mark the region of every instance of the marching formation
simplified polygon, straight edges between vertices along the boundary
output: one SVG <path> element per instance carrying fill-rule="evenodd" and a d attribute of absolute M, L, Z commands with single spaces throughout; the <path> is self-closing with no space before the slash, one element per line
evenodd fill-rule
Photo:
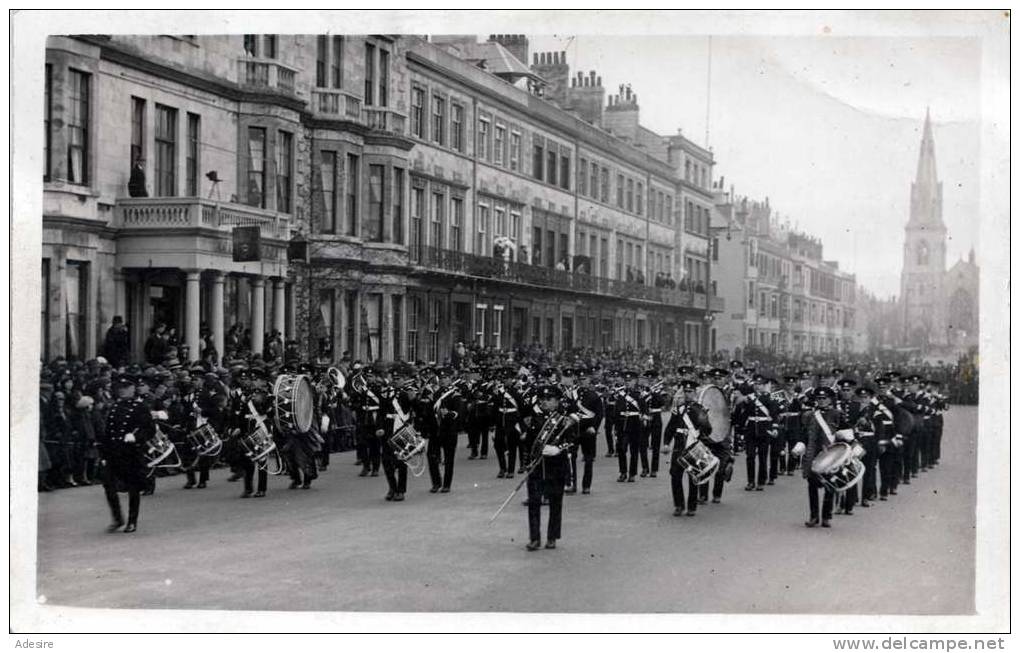
<path fill-rule="evenodd" d="M 470 460 L 495 459 L 495 479 L 519 479 L 493 520 L 526 484 L 530 551 L 542 548 L 541 506 L 549 506 L 545 548 L 553 549 L 560 538 L 565 494 L 591 495 L 601 432 L 608 457 L 617 457 L 619 484 L 657 479 L 661 464 L 667 464 L 675 516 L 694 516 L 701 504 L 720 502 L 740 455 L 745 457 L 747 492 L 760 492 L 800 470 L 808 489 L 808 527 L 829 527 L 835 510 L 847 514 L 897 495 L 898 487 L 939 464 L 946 398 L 936 380 L 875 365 L 853 369 L 828 368 L 820 373 L 782 362 L 765 371 L 733 360 L 727 368 L 686 363 L 662 369 L 669 356 L 649 356 L 635 367 L 635 357 L 562 357 L 560 365 L 507 355 L 458 367 L 403 363 L 363 365 L 357 362 L 310 364 L 294 360 L 270 366 L 258 357 L 234 360 L 226 367 L 204 363 L 113 367 L 103 358 L 77 364 L 59 360 L 44 368 L 41 390 L 40 489 L 102 481 L 113 519 L 110 531 L 137 529 L 142 495 L 154 492 L 159 469 L 185 472 L 185 489 L 205 489 L 213 466 L 230 465 L 232 481 L 243 481 L 242 499 L 266 496 L 269 475 L 289 475 L 291 489 L 309 488 L 337 450 L 356 449 L 360 477 L 386 476 L 386 501 L 403 502 L 408 491 L 408 472 L 417 477 L 428 471 L 429 493 L 444 494 L 454 490 L 456 452 L 464 432 Z M 126 520 L 118 494 L 127 492 L 129 499 Z"/>

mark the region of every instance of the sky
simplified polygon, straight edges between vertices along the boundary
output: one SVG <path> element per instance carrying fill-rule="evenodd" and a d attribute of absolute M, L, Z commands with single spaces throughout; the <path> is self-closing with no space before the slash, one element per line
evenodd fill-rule
<path fill-rule="evenodd" d="M 642 125 L 664 135 L 682 132 L 697 143 L 708 143 L 716 157 L 715 178 L 723 176 L 738 196 L 768 200 L 783 219 L 822 239 L 825 257 L 857 275 L 858 284 L 884 298 L 898 294 L 905 224 L 909 216 L 910 185 L 915 177 L 925 110 L 931 107 L 938 174 L 943 184 L 943 219 L 948 229 L 947 268 L 978 245 L 981 50 L 978 38 L 946 37 L 713 36 L 671 35 L 644 34 L 639 36 L 529 35 L 531 52 L 566 50 L 571 72 L 596 70 L 610 94 L 628 82 L 639 99 Z"/>

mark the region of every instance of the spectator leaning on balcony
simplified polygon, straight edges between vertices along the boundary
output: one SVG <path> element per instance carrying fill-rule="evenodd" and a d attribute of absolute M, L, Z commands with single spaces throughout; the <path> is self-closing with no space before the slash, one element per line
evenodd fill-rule
<path fill-rule="evenodd" d="M 131 169 L 128 185 L 128 190 L 129 196 L 133 198 L 138 197 L 144 198 L 148 196 L 146 185 L 145 168 L 145 159 L 139 156 L 135 161 Z"/>

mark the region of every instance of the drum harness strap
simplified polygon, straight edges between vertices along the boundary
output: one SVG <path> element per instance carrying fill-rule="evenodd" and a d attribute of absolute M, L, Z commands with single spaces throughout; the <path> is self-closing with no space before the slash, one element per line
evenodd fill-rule
<path fill-rule="evenodd" d="M 395 395 L 392 400 L 392 404 L 395 412 L 386 416 L 394 420 L 399 423 L 395 425 L 395 429 L 399 428 L 408 423 L 409 419 L 408 413 L 404 412 L 400 406 L 398 398 Z"/>
<path fill-rule="evenodd" d="M 772 417 L 766 406 L 761 401 L 759 397 L 755 395 L 754 400 L 755 404 L 758 409 L 763 415 L 750 416 L 748 419 L 752 421 L 771 421 Z"/>
<path fill-rule="evenodd" d="M 441 395 L 435 403 L 433 407 L 435 412 L 437 412 L 440 410 L 442 402 L 448 397 L 455 393 L 457 388 L 451 386 L 445 393 Z"/>
<path fill-rule="evenodd" d="M 697 431 L 690 418 L 688 409 L 685 404 L 682 408 L 682 418 L 686 426 L 685 450 L 693 444 L 692 440 L 697 441 Z"/>
<path fill-rule="evenodd" d="M 832 432 L 830 427 L 822 415 L 820 411 L 816 410 L 813 413 L 814 418 L 819 425 L 828 440 L 830 446 L 835 443 L 835 437 Z"/>

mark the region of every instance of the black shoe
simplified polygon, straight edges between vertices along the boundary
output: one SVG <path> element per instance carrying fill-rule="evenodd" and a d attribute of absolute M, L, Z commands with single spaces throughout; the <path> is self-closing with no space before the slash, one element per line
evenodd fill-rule
<path fill-rule="evenodd" d="M 773 486 L 774 484 L 775 486 L 775 480 L 773 479 L 771 479 L 767 481 L 767 485 Z"/>
<path fill-rule="evenodd" d="M 502 470 L 497 474 L 497 478 L 501 479 L 506 477 L 506 472 Z"/>
<path fill-rule="evenodd" d="M 687 510 L 686 512 L 686 516 L 691 517 L 695 516 L 696 512 L 695 510 Z"/>
<path fill-rule="evenodd" d="M 756 488 L 755 487 L 753 483 L 749 483 L 744 487 L 745 491 L 752 491 Z"/>
<path fill-rule="evenodd" d="M 107 527 L 107 531 L 111 533 L 115 532 L 125 525 L 123 520 L 117 520 L 112 523 Z"/>
<path fill-rule="evenodd" d="M 824 528 L 830 528 L 831 526 L 830 521 L 828 520 L 823 520 L 820 525 Z"/>
<path fill-rule="evenodd" d="M 468 460 L 475 460 L 478 458 L 477 454 L 472 453 L 472 454 L 469 455 Z"/>
<path fill-rule="evenodd" d="M 640 477 L 643 478 L 647 477 L 648 475 L 648 474 L 647 470 L 642 470 L 640 473 Z"/>
<path fill-rule="evenodd" d="M 191 489 L 195 487 L 195 483 L 190 481 L 184 485 L 182 489 Z"/>
<path fill-rule="evenodd" d="M 402 493 L 398 493 L 393 496 L 393 501 L 396 502 L 404 501 L 405 497 L 406 496 Z"/>
<path fill-rule="evenodd" d="M 684 514 L 684 509 L 678 507 L 674 509 L 673 516 L 683 516 Z"/>
<path fill-rule="evenodd" d="M 576 494 L 577 490 L 576 491 L 576 487 L 571 486 L 566 488 L 565 487 L 564 493 L 567 494 Z"/>
<path fill-rule="evenodd" d="M 250 490 L 245 490 L 240 497 L 241 498 L 248 498 L 252 496 L 252 491 Z"/>
<path fill-rule="evenodd" d="M 207 488 L 207 483 L 205 482 L 199 482 L 196 486 L 197 489 L 203 489 Z"/>
<path fill-rule="evenodd" d="M 547 549 L 555 549 L 556 547 L 555 539 L 549 539 L 546 544 L 545 547 Z"/>
<path fill-rule="evenodd" d="M 379 475 L 379 474 L 378 470 L 373 470 L 370 474 L 371 477 L 378 477 Z"/>
<path fill-rule="evenodd" d="M 296 489 L 302 484 L 298 481 L 292 481 L 289 486 L 289 489 Z"/>
<path fill-rule="evenodd" d="M 541 548 L 541 542 L 538 540 L 533 540 L 526 545 L 526 549 L 529 551 L 535 551 Z"/>
<path fill-rule="evenodd" d="M 818 522 L 819 523 L 817 519 L 811 519 L 813 520 L 806 521 L 805 524 L 806 527 L 811 528 L 818 526 Z"/>
<path fill-rule="evenodd" d="M 256 492 L 252 496 L 255 498 L 262 498 L 266 496 L 266 492 L 261 490 Z"/>
<path fill-rule="evenodd" d="M 450 487 L 445 487 L 445 486 L 440 489 L 440 493 L 448 493 L 452 490 L 451 489 Z"/>
<path fill-rule="evenodd" d="M 41 492 L 49 492 L 53 490 L 53 489 L 49 484 L 45 483 L 40 483 L 38 486 L 38 491 Z"/>
<path fill-rule="evenodd" d="M 871 506 L 871 504 L 870 502 L 865 500 L 866 501 L 862 501 L 860 505 L 863 508 L 867 508 Z"/>
<path fill-rule="evenodd" d="M 306 489 L 304 490 L 310 489 L 311 485 L 311 481 L 306 481 L 301 485 L 301 489 Z"/>
<path fill-rule="evenodd" d="M 154 490 L 148 489 L 141 492 L 142 497 L 143 496 L 150 496 L 154 494 Z"/>
<path fill-rule="evenodd" d="M 235 482 L 241 479 L 243 475 L 234 473 L 229 477 L 227 478 L 228 482 Z"/>
<path fill-rule="evenodd" d="M 480 460 L 485 460 L 487 459 L 487 455 L 485 454 L 481 455 L 479 457 Z"/>
<path fill-rule="evenodd" d="M 718 497 L 713 497 L 711 501 L 713 502 L 711 503 L 717 504 L 721 502 L 721 499 Z"/>
<path fill-rule="evenodd" d="M 505 478 L 510 479 L 514 478 L 514 473 L 510 472 L 507 472 L 505 476 Z"/>
<path fill-rule="evenodd" d="M 369 471 L 366 469 L 362 469 L 362 471 L 357 475 L 360 477 L 366 477 L 369 475 Z"/>
<path fill-rule="evenodd" d="M 135 523 L 128 523 L 124 530 L 125 533 L 131 533 L 136 531 L 137 527 Z"/>
<path fill-rule="evenodd" d="M 880 496 L 879 499 L 879 501 L 886 501 L 888 500 L 886 496 Z"/>
<path fill-rule="evenodd" d="M 630 483 L 634 483 L 635 481 L 635 477 L 633 476 L 628 476 L 627 478 L 627 482 Z"/>
<path fill-rule="evenodd" d="M 707 503 L 708 499 L 706 498 L 700 498 L 700 496 L 697 502 L 699 505 L 703 505 Z"/>
<path fill-rule="evenodd" d="M 395 493 L 396 492 L 390 491 L 384 497 L 386 501 L 391 501 L 394 499 Z"/>
<path fill-rule="evenodd" d="M 608 458 L 616 457 L 616 453 L 612 451 L 610 451 L 604 456 Z"/>
<path fill-rule="evenodd" d="M 851 516 L 854 514 L 852 509 L 848 509 L 843 513 L 847 516 Z"/>
<path fill-rule="evenodd" d="M 650 478 L 657 478 L 657 473 L 655 472 L 651 472 L 649 475 Z"/>
<path fill-rule="evenodd" d="M 896 490 L 895 489 L 891 489 L 889 492 L 889 494 L 894 496 L 898 494 Z"/>
<path fill-rule="evenodd" d="M 518 474 L 522 474 L 525 473 L 525 467 L 521 466 L 517 471 Z"/>
<path fill-rule="evenodd" d="M 905 485 L 909 485 L 910 483 L 909 477 L 908 479 L 901 480 L 901 484 Z"/>
<path fill-rule="evenodd" d="M 620 474 L 618 477 L 617 482 L 624 482 L 628 479 L 627 478 L 626 474 Z"/>
<path fill-rule="evenodd" d="M 436 493 L 440 490 L 440 486 L 438 485 L 434 485 L 429 489 L 430 493 Z"/>
<path fill-rule="evenodd" d="M 586 488 L 582 489 L 582 494 L 585 495 L 589 495 L 591 494 L 591 490 L 589 488 Z"/>

